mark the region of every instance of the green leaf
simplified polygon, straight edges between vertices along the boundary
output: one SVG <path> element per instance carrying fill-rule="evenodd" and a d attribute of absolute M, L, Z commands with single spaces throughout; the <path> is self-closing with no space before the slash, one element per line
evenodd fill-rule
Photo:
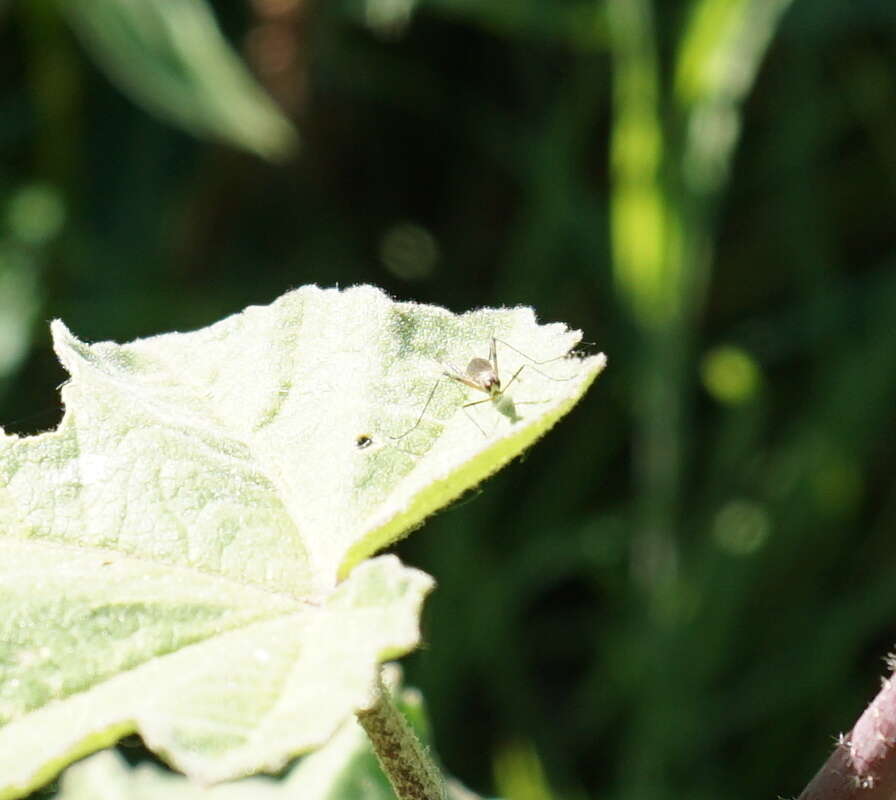
<path fill-rule="evenodd" d="M 87 2 L 65 2 L 62 6 L 82 40 L 110 77 L 135 99 L 150 110 L 199 135 L 219 138 L 268 158 L 282 158 L 294 148 L 296 139 L 293 127 L 249 73 L 223 37 L 206 2 L 199 0 L 91 0 Z"/>
<path fill-rule="evenodd" d="M 5 544 L 0 552 L 6 616 L 2 624 L 4 654 L 0 770 L 3 797 L 17 796 L 47 780 L 70 761 L 109 744 L 130 731 L 139 730 L 148 745 L 185 772 L 206 782 L 228 779 L 262 769 L 279 770 L 292 755 L 321 744 L 366 697 L 378 660 L 402 654 L 416 645 L 419 605 L 432 580 L 387 556 L 365 563 L 321 603 L 247 585 L 238 578 L 164 565 L 158 556 L 118 553 L 115 546 L 93 548 L 58 545 L 33 539 Z"/>
<path fill-rule="evenodd" d="M 580 336 L 561 325 L 537 326 L 531 309 L 486 309 L 458 316 L 436 307 L 394 302 L 371 286 L 341 291 L 304 287 L 265 307 L 254 307 L 194 333 L 165 335 L 125 344 L 83 344 L 59 322 L 53 324 L 56 351 L 72 378 L 61 390 L 66 412 L 57 431 L 27 438 L 0 436 L 0 797 L 15 796 L 51 778 L 63 765 L 138 730 L 149 746 L 195 779 L 214 781 L 281 767 L 291 756 L 319 745 L 364 701 L 379 662 L 405 653 L 418 644 L 418 611 L 432 579 L 387 556 L 360 563 L 519 453 L 570 408 L 602 368 L 604 357 L 565 356 Z M 518 376 L 499 402 L 441 375 L 443 366 L 488 354 L 490 336 L 496 336 L 499 374 Z M 487 402 L 463 410 L 471 394 Z"/>
<path fill-rule="evenodd" d="M 741 107 L 754 82 L 760 66 L 780 22 L 793 0 L 696 0 L 689 9 L 689 18 L 677 52 L 674 84 L 676 101 L 689 117 L 684 152 L 681 162 L 683 173 L 690 189 L 702 195 L 710 195 L 725 185 L 732 156 L 739 137 L 741 122 Z"/>
<path fill-rule="evenodd" d="M 115 751 L 104 751 L 72 767 L 64 774 L 57 800 L 228 800 L 347 800 L 352 797 L 367 800 L 394 800 L 395 796 L 376 760 L 369 741 L 356 721 L 352 719 L 345 723 L 327 744 L 299 761 L 282 781 L 258 776 L 218 787 L 203 787 L 148 763 L 132 770 Z M 422 722 L 423 710 L 419 692 L 406 690 L 399 695 L 399 708 L 413 721 Z M 478 796 L 454 782 L 449 782 L 449 800 L 481 800 Z"/>

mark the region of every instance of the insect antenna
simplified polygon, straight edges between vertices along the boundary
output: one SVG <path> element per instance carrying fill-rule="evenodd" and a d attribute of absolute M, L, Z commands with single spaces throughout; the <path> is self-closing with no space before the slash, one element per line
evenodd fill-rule
<path fill-rule="evenodd" d="M 502 391 L 506 391 L 520 373 L 524 367 L 528 367 L 546 379 L 559 382 L 573 380 L 576 376 L 562 378 L 551 376 L 536 367 L 559 360 L 568 356 L 569 351 L 555 357 L 539 361 L 533 358 L 507 342 L 494 336 L 492 338 L 492 353 L 494 366 L 497 367 L 496 354 L 494 348 L 494 343 L 499 342 L 504 346 L 512 350 L 524 358 L 530 363 L 522 366 L 516 371 L 510 380 L 502 387 Z"/>

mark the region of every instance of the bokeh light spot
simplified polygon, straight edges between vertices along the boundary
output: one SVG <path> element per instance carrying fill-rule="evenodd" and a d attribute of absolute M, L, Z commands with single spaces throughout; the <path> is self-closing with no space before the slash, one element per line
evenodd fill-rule
<path fill-rule="evenodd" d="M 388 37 L 396 37 L 401 35 L 409 23 L 416 4 L 416 0 L 366 0 L 365 13 L 367 24 L 380 35 Z"/>
<path fill-rule="evenodd" d="M 761 376 L 759 368 L 752 356 L 742 349 L 732 346 L 719 346 L 709 351 L 704 357 L 701 367 L 701 378 L 708 392 L 719 402 L 730 405 L 740 404 L 753 398 L 759 387 Z"/>
<path fill-rule="evenodd" d="M 856 508 L 863 494 L 863 480 L 859 469 L 852 461 L 842 458 L 830 457 L 820 463 L 812 475 L 811 483 L 818 507 L 828 513 L 838 515 L 851 512 Z"/>
<path fill-rule="evenodd" d="M 736 556 L 746 556 L 754 553 L 765 543 L 771 531 L 771 521 L 768 513 L 764 507 L 752 501 L 739 499 L 730 501 L 718 511 L 713 522 L 712 532 L 717 545 L 728 554 Z"/>
<path fill-rule="evenodd" d="M 380 243 L 380 258 L 385 267 L 397 277 L 406 280 L 420 280 L 432 274 L 438 259 L 438 245 L 432 234 L 420 225 L 408 222 L 402 222 L 391 227 L 384 234 Z"/>
<path fill-rule="evenodd" d="M 65 209 L 58 191 L 50 185 L 35 183 L 22 188 L 11 197 L 7 211 L 7 224 L 12 235 L 24 243 L 31 245 L 40 245 L 46 243 L 58 234 L 65 220 Z"/>

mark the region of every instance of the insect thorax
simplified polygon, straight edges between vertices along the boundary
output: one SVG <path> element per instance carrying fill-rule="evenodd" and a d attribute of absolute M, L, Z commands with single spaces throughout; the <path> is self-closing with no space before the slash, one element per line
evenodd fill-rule
<path fill-rule="evenodd" d="M 480 386 L 488 393 L 493 394 L 497 391 L 500 391 L 500 381 L 492 363 L 485 359 L 476 357 L 470 360 L 466 370 L 467 375 L 472 381 Z"/>

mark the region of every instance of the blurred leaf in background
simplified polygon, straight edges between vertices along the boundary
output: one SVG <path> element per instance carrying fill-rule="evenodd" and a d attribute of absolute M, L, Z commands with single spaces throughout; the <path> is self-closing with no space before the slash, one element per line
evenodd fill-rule
<path fill-rule="evenodd" d="M 292 126 L 252 78 L 221 34 L 211 10 L 203 0 L 92 0 L 88 2 L 66 3 L 62 6 L 90 52 L 117 83 L 150 110 L 198 134 L 217 137 L 268 158 L 281 158 L 293 150 L 296 142 Z"/>

